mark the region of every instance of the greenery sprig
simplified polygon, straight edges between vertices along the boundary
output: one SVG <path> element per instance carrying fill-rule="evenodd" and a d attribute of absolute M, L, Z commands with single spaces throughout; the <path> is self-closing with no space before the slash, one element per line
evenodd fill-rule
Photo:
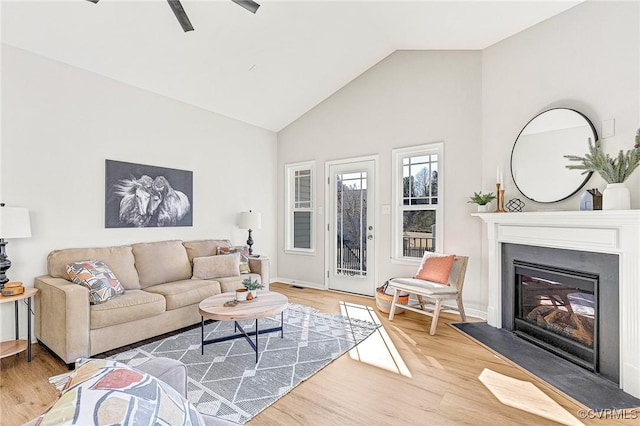
<path fill-rule="evenodd" d="M 492 193 L 493 192 L 486 194 L 482 194 L 482 191 L 478 192 L 474 192 L 474 195 L 470 197 L 469 203 L 481 205 L 485 205 L 489 203 L 494 199 L 497 197 Z"/>
<path fill-rule="evenodd" d="M 603 152 L 600 141 L 592 142 L 591 138 L 588 139 L 589 153 L 583 157 L 572 155 L 563 156 L 571 161 L 579 162 L 582 164 L 570 164 L 565 166 L 569 169 L 576 170 L 584 170 L 582 174 L 596 171 L 608 183 L 623 183 L 635 170 L 640 164 L 640 130 L 639 128 L 635 138 L 636 143 L 633 149 L 627 151 L 626 153 L 620 150 L 617 156 L 613 158 Z"/>
<path fill-rule="evenodd" d="M 245 278 L 242 283 L 244 287 L 248 290 L 255 290 L 264 288 L 265 287 L 256 280 L 252 280 L 251 278 Z"/>

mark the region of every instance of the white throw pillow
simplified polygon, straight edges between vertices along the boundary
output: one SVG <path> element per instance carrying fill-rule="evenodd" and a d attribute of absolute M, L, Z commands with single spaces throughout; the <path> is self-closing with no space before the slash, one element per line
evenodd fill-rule
<path fill-rule="evenodd" d="M 192 279 L 211 279 L 225 277 L 241 276 L 239 267 L 240 261 L 240 252 L 227 255 L 221 255 L 202 257 L 195 257 L 193 260 L 193 274 Z"/>

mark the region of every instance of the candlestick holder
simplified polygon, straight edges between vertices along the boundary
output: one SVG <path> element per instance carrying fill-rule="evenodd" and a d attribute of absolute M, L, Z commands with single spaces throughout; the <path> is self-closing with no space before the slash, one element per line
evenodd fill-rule
<path fill-rule="evenodd" d="M 504 205 L 504 189 L 501 189 L 501 185 L 500 183 L 496 183 L 496 208 L 495 212 L 497 213 L 501 213 L 505 212 Z"/>

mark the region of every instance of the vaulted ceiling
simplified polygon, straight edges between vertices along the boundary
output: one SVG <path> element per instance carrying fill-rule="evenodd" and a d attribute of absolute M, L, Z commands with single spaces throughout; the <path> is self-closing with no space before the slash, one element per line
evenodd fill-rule
<path fill-rule="evenodd" d="M 167 2 L 163 0 L 130 1 L 126 0 L 101 0 L 96 4 L 83 0 L 12 1 L 4 0 L 2 4 L 2 42 L 59 61 L 100 74 L 131 85 L 274 131 L 280 130 L 395 50 L 404 49 L 482 49 L 568 9 L 581 1 L 315 1 L 301 0 L 291 1 L 257 0 L 262 5 L 255 16 L 229 0 L 183 0 L 182 4 L 196 31 L 184 33 Z"/>

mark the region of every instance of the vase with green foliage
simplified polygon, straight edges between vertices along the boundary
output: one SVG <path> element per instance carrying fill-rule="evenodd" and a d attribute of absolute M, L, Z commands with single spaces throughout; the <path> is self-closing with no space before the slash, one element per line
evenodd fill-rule
<path fill-rule="evenodd" d="M 630 195 L 629 191 L 624 184 L 625 180 L 637 169 L 640 164 L 640 129 L 638 129 L 635 138 L 635 143 L 634 148 L 626 151 L 620 150 L 617 156 L 613 157 L 603 152 L 601 145 L 601 141 L 592 142 L 591 139 L 588 140 L 589 152 L 582 157 L 573 155 L 563 156 L 571 161 L 579 162 L 581 164 L 570 164 L 565 167 L 574 170 L 583 170 L 583 174 L 591 172 L 597 172 L 607 183 L 607 187 L 603 193 L 603 210 L 607 210 L 620 209 L 624 210 L 630 208 Z"/>
<path fill-rule="evenodd" d="M 489 203 L 497 197 L 491 192 L 484 194 L 480 191 L 481 192 L 474 192 L 474 195 L 470 197 L 468 203 L 477 204 L 479 212 L 486 212 L 488 207 Z"/>
<path fill-rule="evenodd" d="M 251 293 L 252 297 L 257 297 L 257 290 L 260 289 L 264 288 L 264 284 L 263 286 L 258 280 L 253 280 L 250 278 L 245 278 L 242 283 L 245 288 Z"/>

